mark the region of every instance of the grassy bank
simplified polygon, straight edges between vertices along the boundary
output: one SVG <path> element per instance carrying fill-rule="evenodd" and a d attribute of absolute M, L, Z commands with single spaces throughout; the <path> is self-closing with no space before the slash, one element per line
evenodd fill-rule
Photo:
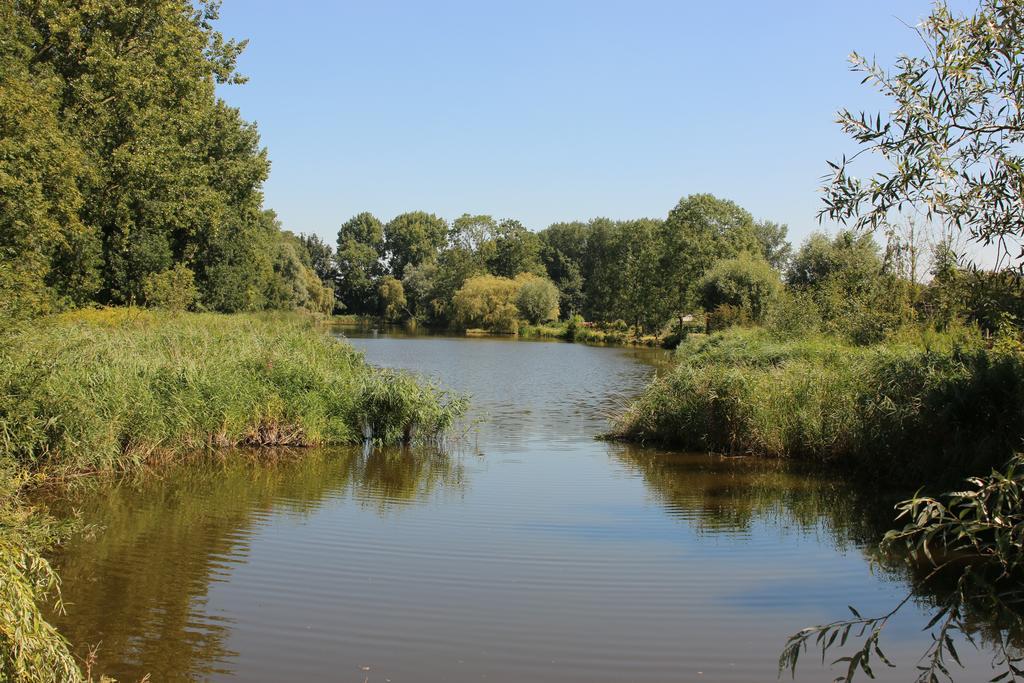
<path fill-rule="evenodd" d="M 57 579 L 39 552 L 59 536 L 48 519 L 20 503 L 23 490 L 37 481 L 85 473 L 118 471 L 199 449 L 244 446 L 305 446 L 359 442 L 368 437 L 382 443 L 436 439 L 448 429 L 464 408 L 463 399 L 451 397 L 404 374 L 370 368 L 353 348 L 328 336 L 308 318 L 290 314 L 235 315 L 162 313 L 136 309 L 85 310 L 35 321 L 0 339 L 0 681 L 76 681 L 84 677 L 61 639 L 39 614 L 39 601 L 53 598 Z"/>
<path fill-rule="evenodd" d="M 1017 349 L 990 349 L 972 334 L 926 334 L 868 347 L 856 347 L 826 336 L 780 341 L 760 329 L 735 329 L 684 342 L 677 351 L 678 366 L 666 376 L 655 381 L 615 424 L 614 436 L 699 450 L 798 458 L 834 463 L 881 477 L 915 483 L 985 471 L 1003 465 L 1024 440 L 1024 356 Z"/>

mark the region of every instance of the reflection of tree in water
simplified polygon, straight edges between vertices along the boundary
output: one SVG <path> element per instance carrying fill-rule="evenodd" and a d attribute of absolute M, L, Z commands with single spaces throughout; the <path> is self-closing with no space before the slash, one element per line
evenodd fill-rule
<path fill-rule="evenodd" d="M 1024 674 L 1015 673 L 1008 664 L 1024 669 L 1021 657 L 1024 638 L 1024 567 L 1016 566 L 1014 576 L 1000 575 L 1004 568 L 986 570 L 970 562 L 955 562 L 941 572 L 935 572 L 935 564 L 923 556 L 913 563 L 895 547 L 883 552 L 879 544 L 887 531 L 904 523 L 895 521 L 894 503 L 905 495 L 877 492 L 849 481 L 800 472 L 787 463 L 753 458 L 730 459 L 699 454 L 670 453 L 637 447 L 612 445 L 614 455 L 643 477 L 650 491 L 674 514 L 702 533 L 747 533 L 760 521 L 774 526 L 807 529 L 826 529 L 838 547 L 857 545 L 877 569 L 909 586 L 908 600 L 936 619 L 931 629 L 936 638 L 924 638 L 932 644 L 921 664 L 928 668 L 939 654 L 939 662 L 950 671 L 951 680 L 968 680 L 957 675 L 952 636 L 973 641 L 993 654 L 996 672 L 962 671 L 962 676 L 987 678 L 1006 670 L 1005 680 L 1024 680 Z M 824 630 L 826 643 L 837 630 L 840 638 L 831 642 L 838 648 L 846 624 L 852 624 L 846 649 L 826 659 L 854 655 L 868 641 L 878 615 L 848 618 L 814 630 L 801 632 L 810 649 L 821 648 L 816 636 Z M 869 666 L 884 667 L 871 644 Z M 788 670 L 794 650 L 787 648 L 783 657 Z M 857 638 L 861 625 L 867 623 L 865 637 Z M 930 670 L 915 672 L 927 682 Z M 789 644 L 802 646 L 804 641 L 796 640 Z M 940 564 L 949 558 L 934 558 Z M 878 641 L 884 650 L 884 635 Z"/>
<path fill-rule="evenodd" d="M 663 451 L 624 444 L 612 444 L 612 453 L 627 466 L 641 475 L 650 490 L 666 507 L 670 513 L 685 520 L 701 533 L 748 533 L 756 523 L 764 522 L 780 528 L 794 527 L 805 530 L 825 528 L 838 546 L 875 544 L 892 524 L 894 503 L 900 496 L 852 486 L 849 482 L 799 471 L 789 464 L 781 461 L 756 458 L 733 458 Z"/>
<path fill-rule="evenodd" d="M 67 614 L 52 616 L 60 631 L 84 654 L 89 645 L 99 645 L 97 669 L 128 682 L 150 673 L 154 680 L 192 680 L 230 669 L 227 662 L 234 654 L 224 648 L 231 621 L 203 614 L 210 583 L 227 579 L 233 565 L 246 562 L 249 539 L 260 519 L 272 513 L 311 514 L 328 499 L 349 495 L 382 514 L 393 507 L 424 499 L 443 490 L 463 488 L 463 468 L 457 460 L 436 449 L 368 449 L 348 448 L 254 454 L 201 458 L 129 480 L 101 483 L 51 502 L 57 515 L 79 509 L 85 522 L 96 526 L 97 532 L 74 539 L 54 558 L 62 579 Z"/>

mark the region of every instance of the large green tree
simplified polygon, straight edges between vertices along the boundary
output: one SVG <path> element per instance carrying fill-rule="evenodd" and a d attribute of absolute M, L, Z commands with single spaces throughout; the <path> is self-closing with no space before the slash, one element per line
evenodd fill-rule
<path fill-rule="evenodd" d="M 556 284 L 560 291 L 561 309 L 564 316 L 580 313 L 584 310 L 586 303 L 584 292 L 585 280 L 583 268 L 583 256 L 585 252 L 589 230 L 588 225 L 582 222 L 554 223 L 538 234 L 541 242 L 540 257 L 550 279 Z"/>
<path fill-rule="evenodd" d="M 216 85 L 244 81 L 235 71 L 235 61 L 245 44 L 227 40 L 214 28 L 219 3 L 182 0 L 40 0 L 36 2 L 7 2 L 0 5 L 2 104 L 3 144 L 0 190 L 5 204 L 0 246 L 25 255 L 3 266 L 5 280 L 34 271 L 32 292 L 41 280 L 51 300 L 70 304 L 142 302 L 146 279 L 180 264 L 192 270 L 204 305 L 229 310 L 262 305 L 259 293 L 266 283 L 251 278 L 270 274 L 259 243 L 264 234 L 261 187 L 270 167 L 255 128 L 216 96 Z M 31 240 L 21 238 L 30 225 Z"/>
<path fill-rule="evenodd" d="M 377 281 L 383 273 L 382 260 L 384 256 L 384 227 L 380 220 L 368 212 L 363 212 L 346 221 L 339 229 L 335 254 L 335 263 L 338 275 L 338 296 L 345 310 L 356 313 L 368 313 L 375 312 L 378 289 Z"/>
<path fill-rule="evenodd" d="M 752 215 L 731 201 L 721 199 L 709 194 L 696 194 L 684 198 L 672 209 L 663 225 L 661 271 L 665 279 L 665 302 L 668 309 L 677 315 L 682 315 L 696 304 L 697 284 L 706 271 L 718 260 L 733 257 L 744 252 L 761 252 Z"/>
<path fill-rule="evenodd" d="M 663 250 L 661 221 L 649 219 L 622 222 L 619 227 L 621 239 L 626 257 L 620 268 L 621 278 L 616 305 L 616 317 L 632 323 L 640 334 L 650 329 L 656 329 L 665 322 L 666 314 L 663 298 L 664 280 L 659 268 L 659 263 Z"/>
<path fill-rule="evenodd" d="M 498 277 L 512 278 L 523 272 L 541 274 L 545 272 L 540 259 L 541 242 L 537 234 L 524 227 L 519 221 L 512 219 L 504 219 L 499 222 L 494 232 L 494 248 L 486 257 L 486 263 L 489 271 Z"/>
<path fill-rule="evenodd" d="M 392 219 L 386 226 L 384 232 L 384 242 L 386 263 L 390 274 L 399 280 L 403 277 L 406 266 L 419 264 L 435 257 L 437 253 L 444 245 L 448 235 L 448 226 L 445 220 L 435 215 L 420 211 L 401 214 Z"/>

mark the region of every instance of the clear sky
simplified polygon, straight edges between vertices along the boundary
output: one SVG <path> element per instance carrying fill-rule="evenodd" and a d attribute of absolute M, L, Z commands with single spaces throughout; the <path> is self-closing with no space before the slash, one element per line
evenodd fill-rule
<path fill-rule="evenodd" d="M 794 242 L 816 228 L 819 181 L 828 160 L 854 149 L 833 121 L 838 107 L 875 109 L 886 104 L 848 71 L 847 55 L 854 49 L 890 65 L 900 52 L 917 52 L 919 40 L 903 22 L 914 24 L 930 10 L 929 0 L 864 0 L 854 3 L 829 0 L 717 2 L 655 1 L 379 2 L 224 0 L 219 28 L 227 35 L 251 40 L 239 66 L 251 82 L 222 89 L 222 95 L 258 125 L 273 164 L 265 199 L 291 231 L 317 233 L 333 242 L 339 224 L 364 209 L 385 220 L 407 210 L 426 210 L 450 219 L 465 212 L 517 218 L 536 231 L 556 221 L 606 216 L 612 218 L 663 217 L 681 196 L 706 191 L 735 201 L 759 217 L 787 223 Z"/>

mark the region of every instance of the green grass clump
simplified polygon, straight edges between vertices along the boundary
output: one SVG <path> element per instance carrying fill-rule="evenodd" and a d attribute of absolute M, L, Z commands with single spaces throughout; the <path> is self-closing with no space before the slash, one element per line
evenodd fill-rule
<path fill-rule="evenodd" d="M 678 366 L 665 376 L 656 380 L 616 423 L 613 436 L 692 449 L 834 462 L 878 475 L 916 483 L 999 467 L 1019 448 L 1024 437 L 1024 355 L 985 348 L 977 339 L 953 335 L 931 335 L 867 347 L 851 346 L 829 336 L 780 341 L 761 329 L 734 329 L 684 343 L 677 352 Z"/>
<path fill-rule="evenodd" d="M 0 380 L 0 457 L 26 467 L 76 471 L 124 469 L 154 456 L 211 447 L 248 446 L 303 446 L 358 442 L 368 435 L 380 442 L 435 437 L 449 427 L 462 408 L 461 400 L 453 400 L 405 375 L 370 368 L 353 348 L 328 336 L 307 319 L 296 315 L 171 314 L 133 309 L 79 311 L 42 320 L 18 333 L 2 352 Z"/>

